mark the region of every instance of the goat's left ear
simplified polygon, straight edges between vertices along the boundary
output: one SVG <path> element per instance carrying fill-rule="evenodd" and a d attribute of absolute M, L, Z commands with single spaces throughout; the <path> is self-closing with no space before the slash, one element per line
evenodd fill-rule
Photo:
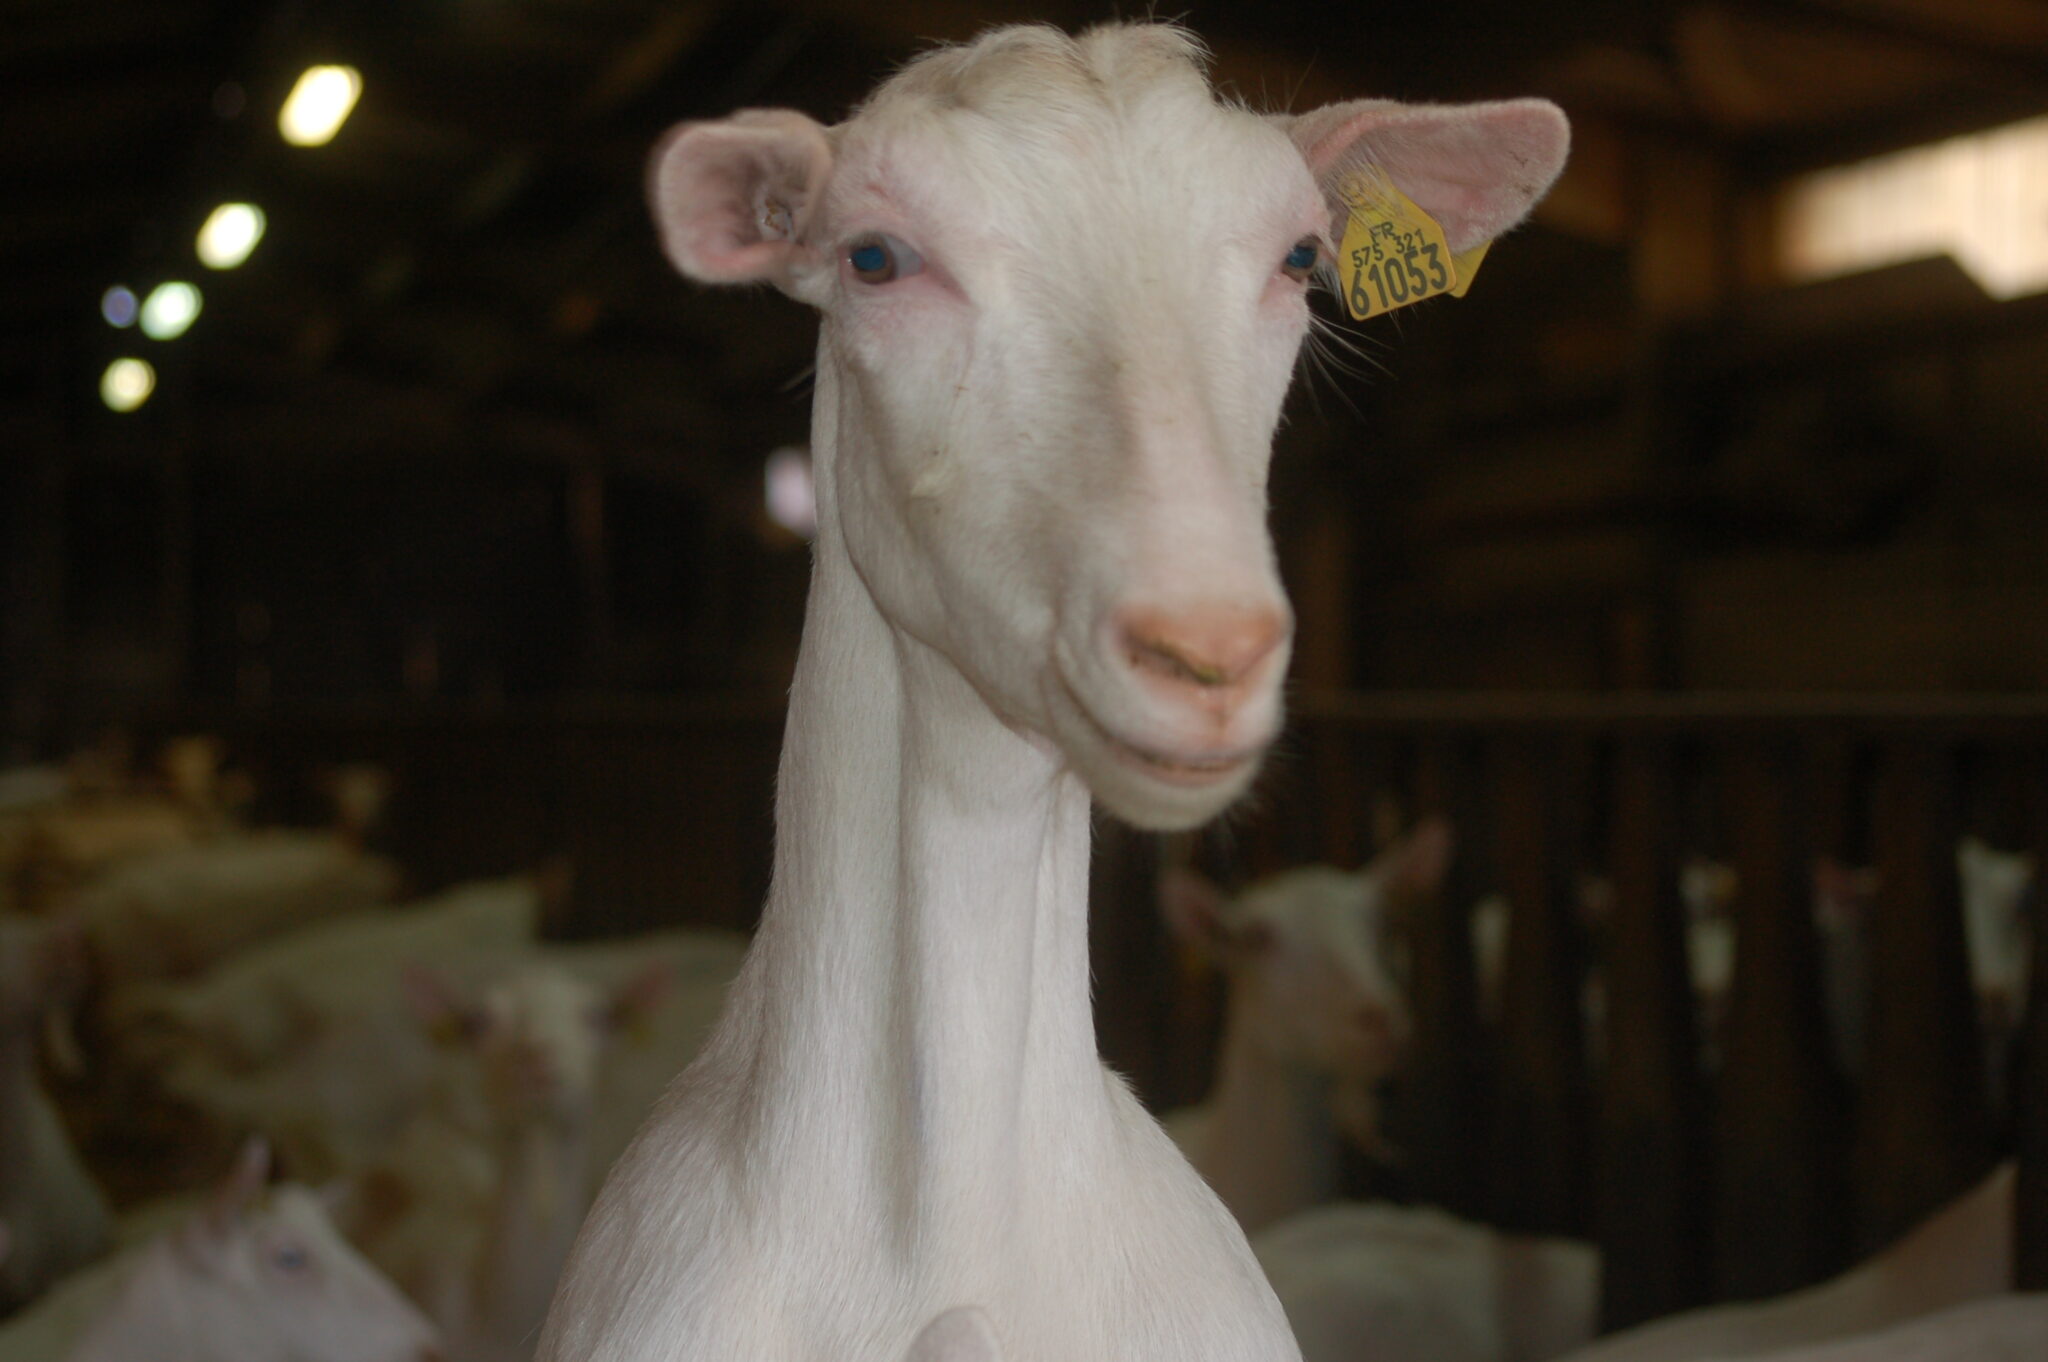
<path fill-rule="evenodd" d="M 1315 176 L 1331 209 L 1331 240 L 1341 238 L 1348 209 L 1337 191 L 1350 174 L 1375 165 L 1406 195 L 1441 224 L 1451 251 L 1465 251 L 1495 238 L 1521 221 L 1551 186 L 1563 168 L 1569 147 L 1569 125 L 1561 109 L 1544 99 L 1517 100 L 1459 105 L 1406 104 L 1381 100 L 1361 100 L 1326 106 L 1288 120 L 1288 131 Z"/>
<path fill-rule="evenodd" d="M 795 268 L 816 253 L 805 237 L 815 217 L 831 170 L 832 154 L 825 127 L 799 112 L 779 110 L 745 110 L 721 120 L 680 124 L 657 147 L 649 168 L 649 199 L 665 254 L 684 275 L 705 283 L 771 282 L 789 292 Z"/>

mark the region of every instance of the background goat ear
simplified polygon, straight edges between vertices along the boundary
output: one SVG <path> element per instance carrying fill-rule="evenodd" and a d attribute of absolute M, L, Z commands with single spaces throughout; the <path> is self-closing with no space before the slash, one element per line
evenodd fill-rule
<path fill-rule="evenodd" d="M 1441 889 L 1451 864 L 1455 842 L 1452 826 L 1443 818 L 1429 818 L 1421 822 L 1378 855 L 1367 873 L 1380 882 L 1396 907 L 1435 896 Z"/>
<path fill-rule="evenodd" d="M 1001 1362 L 1001 1352 L 988 1318 L 979 1308 L 963 1306 L 945 1311 L 924 1328 L 913 1343 L 904 1362 Z"/>
<path fill-rule="evenodd" d="M 485 1023 L 483 1011 L 451 977 L 436 968 L 415 963 L 407 966 L 401 973 L 400 986 L 406 1003 L 414 1018 L 436 1043 L 446 1045 L 472 1042 L 482 1034 Z"/>
<path fill-rule="evenodd" d="M 232 1169 L 224 1180 L 214 1188 L 205 1204 L 200 1220 L 206 1231 L 216 1236 L 222 1236 L 232 1231 L 242 1218 L 260 1199 L 266 1187 L 270 1170 L 271 1156 L 267 1141 L 260 1137 L 251 1137 L 241 1146 Z"/>
<path fill-rule="evenodd" d="M 1177 940 L 1196 948 L 1213 958 L 1221 956 L 1230 944 L 1232 935 L 1228 897 L 1222 889 L 1198 871 L 1188 866 L 1172 865 L 1161 871 L 1158 888 L 1161 912 L 1170 932 Z"/>
<path fill-rule="evenodd" d="M 1497 237 L 1523 219 L 1561 173 L 1569 147 L 1569 125 L 1560 108 L 1542 99 L 1459 105 L 1404 104 L 1381 100 L 1365 100 L 1325 106 L 1289 120 L 1288 130 L 1330 203 L 1333 240 L 1341 237 L 1347 210 L 1336 190 L 1350 174 L 1370 164 L 1383 170 L 1400 190 L 1442 224 L 1449 248 L 1462 252 Z"/>
<path fill-rule="evenodd" d="M 642 1030 L 670 993 L 675 983 L 675 971 L 668 961 L 654 961 L 642 967 L 615 987 L 604 1011 L 606 1024 L 611 1030 L 632 1033 Z"/>
<path fill-rule="evenodd" d="M 687 123 L 675 128 L 656 149 L 649 170 L 649 195 L 663 250 L 684 275 L 705 283 L 771 282 L 787 288 L 793 268 L 816 253 L 806 241 L 831 170 L 832 154 L 824 126 L 790 110 L 748 110 L 718 121 Z"/>

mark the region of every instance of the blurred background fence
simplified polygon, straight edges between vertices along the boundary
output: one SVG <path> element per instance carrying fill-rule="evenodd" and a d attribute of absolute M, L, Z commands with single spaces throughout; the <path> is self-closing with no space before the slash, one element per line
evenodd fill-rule
<path fill-rule="evenodd" d="M 1441 900 L 1404 923 L 1416 1038 L 1388 1117 L 1397 1163 L 1360 1172 L 1360 1181 L 1513 1228 L 1590 1236 L 1604 1245 L 1609 1322 L 1630 1322 L 1709 1299 L 1756 1296 L 1820 1279 L 1888 1240 L 1974 1181 L 2003 1153 L 2023 1153 L 2021 1277 L 2047 1286 L 2048 1008 L 2019 1017 L 1988 1012 L 1974 983 L 1956 865 L 1959 838 L 2048 858 L 2048 703 L 2034 698 L 1319 694 L 1305 697 L 1258 793 L 1191 852 L 1228 882 L 1315 860 L 1356 866 L 1413 819 L 1441 814 L 1456 828 L 1458 854 Z M 427 888 L 561 855 L 574 863 L 577 888 L 549 930 L 560 938 L 675 924 L 750 927 L 767 886 L 779 704 L 737 698 L 544 709 L 160 713 L 137 736 L 216 730 L 288 820 L 322 768 L 371 759 L 395 778 L 383 846 Z M 1104 824 L 1099 837 L 1094 924 L 1099 1023 L 1105 1053 L 1157 1108 L 1196 1100 L 1212 1067 L 1221 986 L 1179 958 L 1154 909 L 1161 840 Z M 1694 1004 L 1684 866 L 1705 859 L 1733 870 L 1725 927 L 1736 944 L 1723 1008 L 1709 1021 Z M 1871 871 L 1854 963 L 1832 958 L 1814 909 L 1817 864 Z M 1492 966 L 1475 946 L 1475 904 L 1511 904 Z M 1830 969 L 1856 968 L 1868 1016 L 1830 1007 Z M 1586 907 L 1593 883 L 1606 886 L 1597 918 Z M 1588 978 L 1599 978 L 1603 1007 L 1587 1006 Z"/>

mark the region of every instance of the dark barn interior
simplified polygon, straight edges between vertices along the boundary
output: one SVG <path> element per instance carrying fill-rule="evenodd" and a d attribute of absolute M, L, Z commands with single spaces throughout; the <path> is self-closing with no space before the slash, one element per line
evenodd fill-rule
<path fill-rule="evenodd" d="M 1413 1036 L 1380 1094 L 1384 1141 L 1343 1151 L 1342 1191 L 1599 1245 L 1604 1327 L 1806 1287 L 1865 1259 L 2017 1154 L 2010 1271 L 2017 1287 L 2048 1291 L 2048 1000 L 2023 985 L 2048 969 L 2034 869 L 2048 840 L 2048 12 L 2029 0 L 1470 0 L 1373 8 L 1199 0 L 1175 15 L 1210 45 L 1214 81 L 1258 108 L 1299 109 L 1367 94 L 1442 101 L 1543 95 L 1571 116 L 1573 159 L 1531 221 L 1496 246 L 1473 290 L 1358 323 L 1318 295 L 1330 333 L 1291 391 L 1272 469 L 1271 528 L 1298 623 L 1286 730 L 1252 798 L 1201 835 L 1146 836 L 1098 819 L 1091 928 L 1102 1052 L 1156 1112 L 1201 1101 L 1216 1063 L 1229 971 L 1171 934 L 1158 909 L 1163 869 L 1193 864 L 1227 887 L 1316 861 L 1354 868 L 1437 818 L 1456 839 L 1449 867 L 1390 928 Z M 0 910 L 41 924 L 83 918 L 85 976 L 67 1000 L 85 1062 L 37 1061 L 66 1128 L 117 1212 L 212 1179 L 251 1130 L 271 1135 L 286 1177 L 336 1173 L 255 1118 L 202 1111 L 129 1050 L 117 974 L 191 984 L 227 956 L 109 966 L 108 877 L 258 829 L 334 834 L 398 868 L 398 901 L 523 875 L 540 937 L 593 953 L 633 933 L 750 930 L 768 886 L 775 765 L 811 560 L 763 501 L 766 461 L 807 441 L 814 317 L 776 292 L 691 286 L 661 258 L 644 199 L 648 152 L 675 122 L 776 105 L 834 122 L 919 49 L 1020 20 L 1080 29 L 1117 12 L 1077 0 L 762 0 L 13 0 L 0 10 L 0 731 Z M 304 68 L 354 67 L 361 97 L 328 144 L 288 146 L 276 114 Z M 1817 908 L 1816 878 L 1857 872 L 1858 1049 L 1844 1050 L 1836 923 Z M 154 340 L 102 313 L 111 288 L 142 296 L 170 280 L 202 291 L 189 331 Z M 257 204 L 266 226 L 245 264 L 206 269 L 192 244 L 211 208 Z M 1959 846 L 1999 853 L 2023 877 L 1985 928 Z M 145 359 L 154 385 L 131 411 L 104 390 L 116 360 Z M 1713 864 L 1728 887 L 1709 908 L 1682 890 L 1686 867 Z M 1700 953 L 1707 938 L 1740 944 L 1705 1002 Z M 348 776 L 368 776 L 374 815 L 350 805 Z"/>

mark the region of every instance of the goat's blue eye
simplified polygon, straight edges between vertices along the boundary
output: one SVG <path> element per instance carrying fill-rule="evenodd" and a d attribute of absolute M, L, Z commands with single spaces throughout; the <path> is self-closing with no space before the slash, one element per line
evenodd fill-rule
<path fill-rule="evenodd" d="M 1314 238 L 1305 238 L 1295 244 L 1283 259 L 1282 272 L 1295 279 L 1306 279 L 1317 263 L 1320 253 L 1320 246 Z"/>
<path fill-rule="evenodd" d="M 896 238 L 882 233 L 856 239 L 848 248 L 846 254 L 847 264 L 854 276 L 865 283 L 873 285 L 885 284 L 921 272 L 924 262 L 914 248 Z"/>

